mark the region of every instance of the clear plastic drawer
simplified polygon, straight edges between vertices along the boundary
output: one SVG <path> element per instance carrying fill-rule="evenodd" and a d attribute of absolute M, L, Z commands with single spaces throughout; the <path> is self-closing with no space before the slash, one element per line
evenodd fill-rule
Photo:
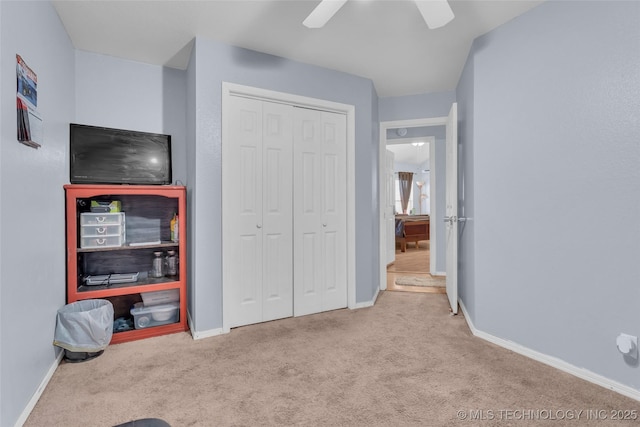
<path fill-rule="evenodd" d="M 125 214 L 122 212 L 118 213 L 81 213 L 80 221 L 81 225 L 96 225 L 119 224 L 124 224 L 125 220 Z"/>
<path fill-rule="evenodd" d="M 119 224 L 102 224 L 98 225 L 89 224 L 81 226 L 81 237 L 92 237 L 117 236 L 123 234 L 123 226 Z"/>
<path fill-rule="evenodd" d="M 124 236 L 120 235 L 114 236 L 99 236 L 81 237 L 81 241 L 80 248 L 89 248 L 112 247 L 118 247 L 123 246 L 124 240 Z"/>

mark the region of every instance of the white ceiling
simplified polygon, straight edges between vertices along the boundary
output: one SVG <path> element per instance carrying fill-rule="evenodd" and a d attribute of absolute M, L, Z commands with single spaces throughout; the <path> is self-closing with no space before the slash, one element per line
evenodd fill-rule
<path fill-rule="evenodd" d="M 126 1 L 120 0 L 60 0 L 53 3 L 75 47 L 79 49 L 152 64 L 184 69 L 187 65 L 193 38 L 198 36 L 311 64 L 370 78 L 380 97 L 397 96 L 451 90 L 455 88 L 473 39 L 516 17 L 542 2 L 519 0 L 449 0 L 456 18 L 441 29 L 429 30 L 413 1 L 395 0 L 348 1 L 323 29 L 308 29 L 301 23 L 320 0 L 210 0 L 206 1 L 178 0 L 173 1 L 157 0 Z"/>
<path fill-rule="evenodd" d="M 418 166 L 429 160 L 430 157 L 429 152 L 429 145 L 427 142 L 422 146 L 418 147 L 411 145 L 411 143 L 406 140 L 401 140 L 395 141 L 391 140 L 387 140 L 387 144 L 386 148 L 394 153 L 394 161 L 397 163 L 401 163 L 414 166 Z M 413 142 L 425 141 L 425 138 L 417 138 L 409 140 Z"/>

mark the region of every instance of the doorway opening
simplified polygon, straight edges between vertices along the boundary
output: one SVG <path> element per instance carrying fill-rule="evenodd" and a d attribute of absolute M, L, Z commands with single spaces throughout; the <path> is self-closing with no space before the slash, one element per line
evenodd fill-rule
<path fill-rule="evenodd" d="M 431 133 L 429 128 L 413 129 L 410 135 L 421 135 L 407 138 L 409 132 L 405 129 L 391 129 L 387 136 L 386 154 L 388 158 L 386 163 L 387 187 L 387 202 L 394 205 L 387 211 L 393 213 L 394 219 L 394 245 L 388 245 L 387 261 L 387 290 L 391 291 L 444 293 L 445 278 L 430 275 L 430 238 L 431 186 L 430 159 L 431 145 L 435 144 L 435 136 L 422 136 L 423 133 Z"/>
<path fill-rule="evenodd" d="M 439 238 L 443 237 L 443 227 L 438 227 L 437 221 L 442 221 L 442 214 L 444 191 L 444 147 L 447 117 L 380 122 L 380 237 L 380 289 L 438 293 L 446 293 L 444 267 L 438 268 L 438 254 Z M 390 208 L 391 200 L 390 192 L 396 187 L 390 181 L 397 179 L 400 169 L 413 173 L 412 208 L 397 215 L 399 209 Z M 398 236 L 404 228 L 403 217 L 408 225 L 416 227 L 404 244 L 397 244 Z M 393 151 L 393 161 L 389 160 L 388 150 Z M 406 154 L 400 154 L 395 162 L 396 152 L 402 153 L 402 145 Z M 441 254 L 440 264 L 444 261 L 444 254 Z M 403 252 L 401 246 L 406 248 Z"/>
<path fill-rule="evenodd" d="M 403 253 L 398 250 L 396 252 L 396 261 L 388 266 L 386 275 L 387 285 L 386 291 L 396 291 L 426 293 L 446 293 L 446 278 L 443 276 L 432 276 L 429 271 L 430 245 L 429 241 L 419 241 L 414 248 L 408 249 Z"/>

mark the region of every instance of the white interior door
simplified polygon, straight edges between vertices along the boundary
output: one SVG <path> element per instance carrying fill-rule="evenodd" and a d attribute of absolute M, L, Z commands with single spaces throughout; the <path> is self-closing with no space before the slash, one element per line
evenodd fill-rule
<path fill-rule="evenodd" d="M 226 288 L 225 302 L 229 305 L 229 327 L 261 322 L 262 318 L 262 232 L 261 227 L 262 219 L 262 102 L 245 98 L 233 97 L 230 100 L 230 115 L 228 124 L 229 140 L 227 167 L 223 171 L 223 180 L 234 183 L 224 195 L 223 207 L 227 213 L 223 219 L 224 223 L 225 253 L 223 261 L 223 280 L 230 285 Z"/>
<path fill-rule="evenodd" d="M 446 214 L 445 218 L 446 226 L 446 291 L 453 315 L 458 313 L 458 285 L 457 281 L 458 263 L 458 181 L 457 183 L 458 172 L 457 149 L 458 151 L 457 134 L 457 103 L 453 103 L 447 119 L 446 130 Z"/>
<path fill-rule="evenodd" d="M 223 171 L 223 180 L 226 184 L 223 196 L 223 239 L 225 250 L 223 265 L 223 280 L 226 285 L 224 299 L 229 327 L 251 324 L 292 315 L 292 197 L 291 192 L 292 170 L 292 107 L 240 97 L 231 97 L 228 123 L 228 143 Z"/>
<path fill-rule="evenodd" d="M 263 134 L 262 155 L 263 159 L 262 192 L 262 229 L 263 233 L 262 260 L 263 283 L 262 288 L 263 322 L 293 316 L 293 203 L 293 156 L 292 152 L 293 136 L 293 106 L 274 103 L 263 102 Z"/>
<path fill-rule="evenodd" d="M 346 224 L 346 117 L 340 114 L 295 107 L 294 126 L 294 253 L 294 315 L 298 316 L 347 307 Z"/>
<path fill-rule="evenodd" d="M 394 154 L 391 150 L 386 150 L 386 157 L 385 162 L 386 166 L 384 172 L 386 176 L 384 190 L 385 192 L 383 200 L 386 201 L 385 206 L 386 240 L 386 251 L 387 255 L 386 260 L 387 266 L 395 261 L 396 246 L 395 241 L 395 217 L 394 213 L 395 199 L 395 187 L 394 164 Z"/>

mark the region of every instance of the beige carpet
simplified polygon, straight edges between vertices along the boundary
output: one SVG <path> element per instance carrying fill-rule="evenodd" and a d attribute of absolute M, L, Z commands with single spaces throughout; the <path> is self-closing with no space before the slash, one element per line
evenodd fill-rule
<path fill-rule="evenodd" d="M 471 336 L 462 315 L 450 316 L 446 295 L 387 292 L 381 294 L 375 306 L 357 310 L 342 310 L 233 329 L 230 334 L 194 341 L 187 332 L 108 347 L 102 356 L 85 363 L 60 365 L 25 426 L 110 426 L 137 418 L 152 417 L 162 418 L 174 427 L 193 426 L 252 426 L 261 425 L 342 426 L 443 426 L 512 425 L 631 426 L 633 422 L 600 421 L 583 418 L 573 422 L 514 420 L 516 412 L 498 412 L 530 410 L 545 416 L 546 411 L 593 410 L 640 410 L 640 403 Z M 460 420 L 463 416 L 480 417 L 486 420 Z"/>
<path fill-rule="evenodd" d="M 446 278 L 442 277 L 422 276 L 424 277 L 416 276 L 401 276 L 395 278 L 395 284 L 402 286 L 415 286 L 428 287 L 426 286 L 435 287 L 446 287 Z"/>

